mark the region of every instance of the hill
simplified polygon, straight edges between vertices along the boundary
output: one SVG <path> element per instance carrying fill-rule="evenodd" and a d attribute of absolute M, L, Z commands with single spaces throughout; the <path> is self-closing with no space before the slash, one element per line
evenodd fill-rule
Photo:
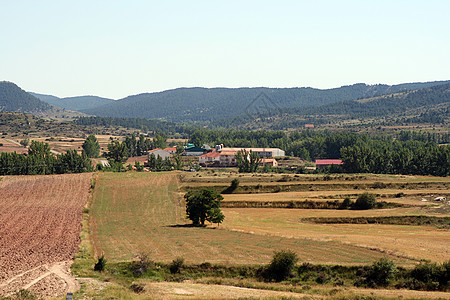
<path fill-rule="evenodd" d="M 398 92 L 391 94 L 373 97 L 342 101 L 314 107 L 298 108 L 293 108 L 280 114 L 271 114 L 247 115 L 215 121 L 213 125 L 220 127 L 233 127 L 243 129 L 269 129 L 280 130 L 304 128 L 305 124 L 314 124 L 323 127 L 335 128 L 339 125 L 345 128 L 366 127 L 366 125 L 375 126 L 409 126 L 423 124 L 438 125 L 444 129 L 450 125 L 450 83 L 439 85 L 412 91 Z"/>
<path fill-rule="evenodd" d="M 109 104 L 90 109 L 80 110 L 85 113 L 99 116 L 145 118 L 159 118 L 171 121 L 211 121 L 259 112 L 265 112 L 273 114 L 278 114 L 296 108 L 316 107 L 346 100 L 354 100 L 388 94 L 402 92 L 448 83 L 448 81 L 441 82 L 411 83 L 396 85 L 367 85 L 362 83 L 331 89 L 297 88 L 238 88 L 234 89 L 228 88 L 182 88 L 155 93 L 147 93 L 127 97 Z"/>
<path fill-rule="evenodd" d="M 41 113 L 52 109 L 52 106 L 48 104 L 29 94 L 20 88 L 15 84 L 10 82 L 2 81 L 0 83 L 0 111 L 22 112 L 27 113 Z"/>
<path fill-rule="evenodd" d="M 61 98 L 54 96 L 41 94 L 30 92 L 30 94 L 40 99 L 40 100 L 55 106 L 61 107 L 69 110 L 73 110 L 78 111 L 86 109 L 91 109 L 114 102 L 114 100 L 106 98 L 95 96 L 85 96 L 69 97 Z"/>

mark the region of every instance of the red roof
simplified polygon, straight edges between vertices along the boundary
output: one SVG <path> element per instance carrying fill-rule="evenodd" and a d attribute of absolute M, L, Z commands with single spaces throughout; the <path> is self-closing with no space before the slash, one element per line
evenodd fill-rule
<path fill-rule="evenodd" d="M 218 157 L 222 154 L 221 153 L 211 152 L 209 153 L 207 153 L 200 156 L 201 157 Z"/>
<path fill-rule="evenodd" d="M 169 147 L 167 148 L 163 149 L 166 151 L 175 151 L 178 149 L 175 147 Z"/>
<path fill-rule="evenodd" d="M 338 159 L 317 159 L 315 162 L 316 166 L 319 165 L 341 165 L 343 164 L 342 160 Z"/>
<path fill-rule="evenodd" d="M 155 148 L 157 149 L 153 149 L 147 152 L 149 153 L 159 150 L 164 150 L 160 148 Z"/>

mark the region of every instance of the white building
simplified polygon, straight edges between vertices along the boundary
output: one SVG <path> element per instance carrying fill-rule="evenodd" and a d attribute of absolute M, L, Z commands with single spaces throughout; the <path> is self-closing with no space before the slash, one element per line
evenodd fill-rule
<path fill-rule="evenodd" d="M 155 158 L 161 157 L 163 160 L 168 159 L 170 158 L 171 154 L 168 152 L 160 148 L 155 149 L 151 150 L 148 153 L 148 159 L 150 159 L 150 157 L 152 154 L 156 157 Z"/>
<path fill-rule="evenodd" d="M 251 151 L 258 154 L 261 157 L 269 157 L 271 158 L 276 157 L 280 157 L 285 156 L 285 151 L 282 150 L 278 148 L 244 148 L 232 147 L 234 148 L 228 147 L 225 147 L 218 149 L 218 152 L 235 152 L 243 150 L 245 150 L 249 152 Z"/>

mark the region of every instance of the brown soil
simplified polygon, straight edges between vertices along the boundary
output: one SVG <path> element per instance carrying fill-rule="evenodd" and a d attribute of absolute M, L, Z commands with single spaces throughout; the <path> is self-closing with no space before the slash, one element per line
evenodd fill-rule
<path fill-rule="evenodd" d="M 69 271 L 71 258 L 78 252 L 81 227 L 82 211 L 88 199 L 92 174 L 71 174 L 69 175 L 34 176 L 12 176 L 4 177 L 0 182 L 0 243 L 0 295 L 8 295 L 22 288 L 29 289 L 45 297 L 61 295 L 68 290 L 77 289 L 77 285 Z"/>

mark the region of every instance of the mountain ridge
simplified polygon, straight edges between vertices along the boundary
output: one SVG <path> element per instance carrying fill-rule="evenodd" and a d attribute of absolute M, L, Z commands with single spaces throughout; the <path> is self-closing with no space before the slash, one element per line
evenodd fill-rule
<path fill-rule="evenodd" d="M 182 121 L 186 122 L 211 121 L 238 116 L 246 113 L 248 109 L 261 93 L 267 97 L 266 108 L 281 109 L 312 107 L 347 100 L 353 100 L 404 91 L 444 84 L 450 81 L 437 81 L 421 83 L 407 83 L 396 85 L 368 85 L 361 83 L 330 89 L 317 89 L 309 87 L 293 88 L 267 88 L 263 87 L 253 88 L 181 88 L 153 93 L 145 93 L 129 96 L 109 104 L 90 109 L 79 110 L 87 114 L 108 117 L 123 117 L 157 119 L 164 119 L 170 121 Z"/>

